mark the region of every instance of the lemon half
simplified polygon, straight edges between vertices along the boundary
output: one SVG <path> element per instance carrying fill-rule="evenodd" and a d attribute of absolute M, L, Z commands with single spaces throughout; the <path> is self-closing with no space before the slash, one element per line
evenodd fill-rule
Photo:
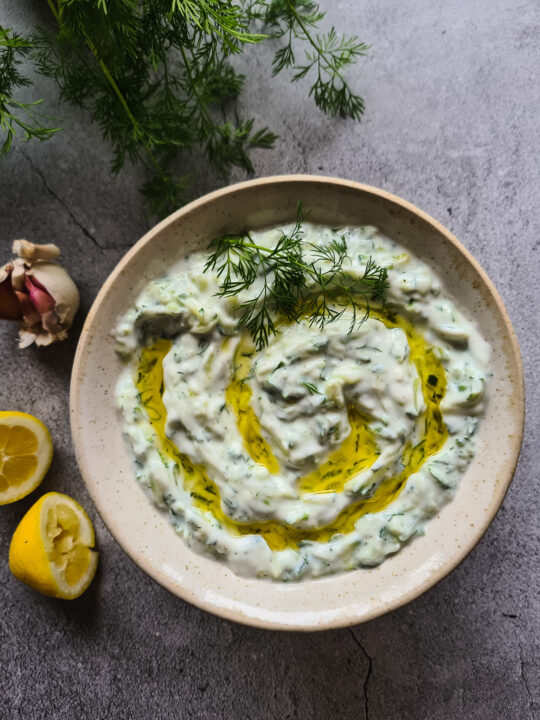
<path fill-rule="evenodd" d="M 66 599 L 74 599 L 85 591 L 94 577 L 97 567 L 99 554 L 94 550 L 95 540 L 94 529 L 91 521 L 84 509 L 73 499 L 62 493 L 52 492 L 46 494 L 29 509 L 16 529 L 11 542 L 9 554 L 9 565 L 12 572 L 21 582 L 46 595 Z"/>
<path fill-rule="evenodd" d="M 49 432 L 43 423 L 33 416 L 25 413 L 13 411 L 0 411 L 0 505 L 10 503 L 23 498 L 35 489 L 42 481 L 51 463 L 53 452 L 52 441 Z"/>

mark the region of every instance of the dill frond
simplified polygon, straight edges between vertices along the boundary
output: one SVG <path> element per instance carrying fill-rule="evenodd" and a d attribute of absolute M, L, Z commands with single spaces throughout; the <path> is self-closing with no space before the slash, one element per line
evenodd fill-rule
<path fill-rule="evenodd" d="M 327 245 L 317 246 L 303 241 L 302 208 L 300 203 L 295 226 L 289 234 L 283 233 L 274 248 L 267 248 L 256 243 L 250 233 L 225 235 L 214 240 L 210 247 L 211 253 L 203 271 L 214 271 L 221 280 L 218 296 L 232 297 L 251 289 L 257 281 L 257 292 L 250 297 L 239 302 L 237 309 L 237 329 L 249 331 L 257 348 L 265 347 L 277 330 L 277 322 L 281 317 L 292 323 L 306 317 L 311 325 L 317 325 L 322 330 L 325 325 L 342 317 L 347 310 L 351 312 L 350 332 L 369 317 L 371 301 L 384 305 L 388 285 L 386 267 L 377 265 L 370 256 L 361 276 L 346 268 L 348 259 L 345 237 L 334 238 Z M 305 250 L 309 251 L 311 259 L 306 259 Z"/>
<path fill-rule="evenodd" d="M 325 16 L 318 4 L 309 0 L 263 0 L 255 3 L 251 13 L 268 28 L 271 37 L 286 42 L 275 54 L 273 62 L 273 74 L 277 75 L 285 69 L 293 69 L 292 81 L 296 82 L 311 74 L 314 79 L 309 92 L 316 104 L 323 112 L 332 116 L 349 117 L 359 120 L 364 110 L 364 100 L 352 91 L 344 74 L 345 69 L 368 51 L 369 46 L 354 37 L 338 36 L 333 26 L 328 33 L 319 34 L 315 30 Z M 295 43 L 304 44 L 304 61 L 297 61 L 294 50 Z"/>
<path fill-rule="evenodd" d="M 24 143 L 34 138 L 42 141 L 47 139 L 61 128 L 55 127 L 50 127 L 49 122 L 54 119 L 38 111 L 37 107 L 44 101 L 40 99 L 30 102 L 25 102 L 18 100 L 14 97 L 14 91 L 18 88 L 31 85 L 31 81 L 20 73 L 19 66 L 22 60 L 30 51 L 33 45 L 31 41 L 20 36 L 9 29 L 5 29 L 0 26 L 0 128 L 6 135 L 0 150 L 0 158 L 6 155 L 11 149 L 14 140 L 20 132 Z"/>
<path fill-rule="evenodd" d="M 17 72 L 16 54 L 31 54 L 38 72 L 57 81 L 62 101 L 86 110 L 112 148 L 112 172 L 119 173 L 126 162 L 144 164 L 149 176 L 141 191 L 152 215 L 166 215 L 190 198 L 190 165 L 202 152 L 210 165 L 226 180 L 234 167 L 251 174 L 254 170 L 251 154 L 255 148 L 272 148 L 277 137 L 268 127 L 256 127 L 254 119 L 240 117 L 235 103 L 243 87 L 245 77 L 233 68 L 229 57 L 266 40 L 286 43 L 276 51 L 273 67 L 274 74 L 291 67 L 295 83 L 309 75 L 312 79 L 309 94 L 325 113 L 358 119 L 363 111 L 363 100 L 352 92 L 345 79 L 344 70 L 368 49 L 354 38 L 339 38 L 334 30 L 322 35 L 316 31 L 325 14 L 311 0 L 59 0 L 46 0 L 57 27 L 53 30 L 39 26 L 28 41 L 0 32 L 0 79 L 1 127 L 8 133 L 1 153 L 9 151 L 17 126 L 25 132 L 24 139 L 49 137 L 58 128 L 49 128 L 34 106 L 39 103 L 17 104 L 10 95 L 10 88 L 27 83 Z M 298 63 L 295 57 L 296 46 L 304 46 L 304 59 Z M 187 168 L 182 172 L 171 171 L 180 162 Z"/>

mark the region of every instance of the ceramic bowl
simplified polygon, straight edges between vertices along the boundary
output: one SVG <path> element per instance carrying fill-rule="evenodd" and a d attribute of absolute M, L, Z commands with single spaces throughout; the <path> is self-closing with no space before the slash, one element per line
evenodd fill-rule
<path fill-rule="evenodd" d="M 71 425 L 77 459 L 87 488 L 106 526 L 132 560 L 160 584 L 178 596 L 209 612 L 246 624 L 275 629 L 315 630 L 351 625 L 374 618 L 416 598 L 454 569 L 480 540 L 501 504 L 516 466 L 523 432 L 524 398 L 522 368 L 517 340 L 501 299 L 485 272 L 453 235 L 433 219 L 410 204 L 379 189 L 337 179 L 312 176 L 279 176 L 246 182 L 214 192 L 186 206 L 153 228 L 124 257 L 102 287 L 84 325 L 74 364 L 71 389 Z M 124 313 L 148 281 L 166 273 L 171 263 L 184 255 L 207 246 L 212 237 L 237 229 L 254 229 L 294 220 L 299 200 L 310 212 L 310 221 L 328 224 L 373 224 L 434 268 L 451 294 L 456 297 L 492 345 L 490 402 L 477 436 L 477 454 L 462 479 L 456 497 L 427 523 L 425 535 L 412 541 L 379 566 L 297 583 L 281 583 L 240 577 L 212 557 L 195 554 L 174 531 L 166 514 L 156 509 L 136 480 L 114 405 L 114 389 L 122 366 L 115 352 L 113 330 L 120 315 Z"/>

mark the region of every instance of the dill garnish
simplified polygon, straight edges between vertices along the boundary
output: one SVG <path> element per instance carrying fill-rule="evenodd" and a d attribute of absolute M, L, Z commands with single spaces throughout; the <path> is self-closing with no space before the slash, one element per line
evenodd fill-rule
<path fill-rule="evenodd" d="M 237 328 L 249 331 L 257 348 L 261 349 L 277 331 L 277 324 L 280 319 L 291 322 L 306 316 L 311 325 L 318 325 L 321 331 L 326 324 L 337 320 L 348 310 L 352 312 L 349 332 L 369 318 L 370 302 L 384 303 L 387 286 L 387 268 L 377 265 L 370 256 L 361 276 L 345 267 L 348 257 L 345 237 L 333 238 L 329 244 L 321 247 L 303 241 L 302 208 L 299 204 L 296 223 L 290 233 L 283 233 L 274 248 L 268 248 L 255 243 L 250 233 L 228 234 L 214 240 L 211 245 L 211 253 L 204 270 L 213 270 L 221 280 L 218 296 L 231 297 L 250 289 L 258 281 L 256 294 L 239 302 Z M 304 255 L 307 250 L 314 259 L 310 260 Z"/>

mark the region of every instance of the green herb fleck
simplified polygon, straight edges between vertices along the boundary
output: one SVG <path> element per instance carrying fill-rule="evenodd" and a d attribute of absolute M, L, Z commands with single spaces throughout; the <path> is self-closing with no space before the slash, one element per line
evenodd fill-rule
<path fill-rule="evenodd" d="M 307 381 L 303 381 L 302 383 L 307 389 L 310 393 L 311 394 L 322 394 L 314 384 Z"/>

